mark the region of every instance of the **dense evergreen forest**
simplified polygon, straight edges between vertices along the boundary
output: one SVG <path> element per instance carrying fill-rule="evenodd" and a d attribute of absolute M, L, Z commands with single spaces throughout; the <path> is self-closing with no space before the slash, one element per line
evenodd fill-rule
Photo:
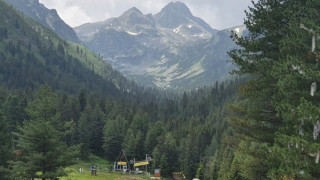
<path fill-rule="evenodd" d="M 179 95 L 171 92 L 141 87 L 127 80 L 116 71 L 104 63 L 98 56 L 87 50 L 83 46 L 64 41 L 45 28 L 26 17 L 0 1 L 1 23 L 1 49 L 0 53 L 1 59 L 1 132 L 1 177 L 6 179 L 21 178 L 50 178 L 62 176 L 66 173 L 63 168 L 73 163 L 76 157 L 87 160 L 91 152 L 112 161 L 116 160 L 122 148 L 126 153 L 128 158 L 144 159 L 145 154 L 151 154 L 153 160 L 153 168 L 161 168 L 164 177 L 171 177 L 173 171 L 183 171 L 189 178 L 194 177 L 200 162 L 205 164 L 219 147 L 223 136 L 230 133 L 226 121 L 226 104 L 235 100 L 236 89 L 243 80 L 233 80 Z"/>
<path fill-rule="evenodd" d="M 13 158 L 13 172 L 17 174 L 30 171 L 24 167 L 37 169 L 26 176 L 31 178 L 36 172 L 41 171 L 40 160 L 36 161 L 31 153 L 44 153 L 40 147 L 50 144 L 46 142 L 51 140 L 60 141 L 65 146 L 64 155 L 69 155 L 74 158 L 79 157 L 84 160 L 88 159 L 90 152 L 114 162 L 123 148 L 128 158 L 144 159 L 146 153 L 150 154 L 154 160 L 153 164 L 154 168 L 161 168 L 164 177 L 171 177 L 171 172 L 183 171 L 187 177 L 194 177 L 200 162 L 206 164 L 221 145 L 221 138 L 233 134 L 228 127 L 226 120 L 227 111 L 225 105 L 236 100 L 236 88 L 242 81 L 231 81 L 227 86 L 223 83 L 211 88 L 205 88 L 198 91 L 186 93 L 180 98 L 173 99 L 164 99 L 160 102 L 152 101 L 139 105 L 121 102 L 108 99 L 103 99 L 99 96 L 93 95 L 89 96 L 83 93 L 72 95 L 55 93 L 48 85 L 42 87 L 31 95 L 23 90 L 14 92 L 1 88 L 1 119 L 4 126 L 3 132 L 14 132 L 14 136 L 8 135 L 2 137 L 7 146 L 7 154 L 13 149 L 11 141 L 14 138 L 14 150 L 28 151 L 25 156 L 16 158 L 3 154 L 2 160 Z M 62 157 L 66 166 L 74 161 L 69 157 Z M 46 137 L 46 133 L 57 134 L 57 137 Z M 49 123 L 52 127 L 45 129 L 42 123 Z M 25 137 L 32 137 L 42 141 L 38 142 Z M 55 163 L 49 157 L 48 163 Z M 67 153 L 70 148 L 74 153 Z M 25 162 L 34 166 L 26 166 Z M 38 144 L 35 148 L 33 144 Z M 55 152 L 57 157 L 59 152 Z"/>
<path fill-rule="evenodd" d="M 197 178 L 210 180 L 221 179 L 246 179 L 250 180 L 277 179 L 320 179 L 319 159 L 320 153 L 319 133 L 320 127 L 319 94 L 317 90 L 319 75 L 319 53 L 318 42 L 320 1 L 308 0 L 261 0 L 253 4 L 247 13 L 245 24 L 248 29 L 248 36 L 231 35 L 240 48 L 229 53 L 238 69 L 233 72 L 238 78 L 179 94 L 155 89 L 141 87 L 127 80 L 119 73 L 103 63 L 100 57 L 87 50 L 83 46 L 64 41 L 45 28 L 16 11 L 0 0 L 0 101 L 0 178 L 5 179 L 30 179 L 35 178 L 52 179 L 66 175 L 65 167 L 75 163 L 76 158 L 89 161 L 89 154 L 95 154 L 112 162 L 117 159 L 119 152 L 123 149 L 129 159 L 144 159 L 146 154 L 150 154 L 153 159 L 151 169 L 160 168 L 163 177 L 171 178 L 173 172 L 183 172 L 187 179 Z"/>

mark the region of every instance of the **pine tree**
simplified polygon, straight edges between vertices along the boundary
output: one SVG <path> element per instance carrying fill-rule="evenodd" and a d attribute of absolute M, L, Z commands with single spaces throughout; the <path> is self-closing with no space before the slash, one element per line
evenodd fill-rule
<path fill-rule="evenodd" d="M 204 178 L 204 167 L 202 163 L 200 163 L 198 168 L 197 171 L 196 178 L 200 179 L 201 180 Z"/>
<path fill-rule="evenodd" d="M 136 133 L 135 137 L 135 141 L 134 139 L 136 149 L 135 152 L 136 155 L 135 156 L 136 158 L 143 159 L 145 158 L 144 140 L 144 138 L 143 134 L 140 130 Z"/>
<path fill-rule="evenodd" d="M 319 114 L 319 104 L 314 93 L 309 91 L 319 78 L 319 64 L 317 60 L 317 48 L 311 48 L 312 36 L 318 33 L 319 13 L 316 9 L 320 6 L 320 1 L 304 0 L 263 0 L 256 2 L 247 14 L 247 19 L 245 23 L 249 31 L 249 35 L 245 37 L 236 37 L 236 42 L 243 48 L 229 52 L 234 62 L 239 67 L 238 74 L 251 74 L 254 78 L 246 86 L 242 87 L 241 92 L 246 99 L 238 106 L 234 106 L 237 117 L 231 118 L 230 123 L 237 131 L 237 135 L 242 141 L 238 147 L 235 158 L 243 163 L 239 168 L 244 177 L 256 179 L 260 179 L 268 177 L 272 179 L 295 178 L 313 179 L 319 177 L 319 165 L 315 159 L 320 149 L 319 139 L 312 137 L 317 125 Z"/>
<path fill-rule="evenodd" d="M 25 109 L 26 105 L 26 100 L 21 96 L 22 97 L 14 96 L 9 96 L 4 106 L 4 113 L 6 117 L 8 123 L 9 123 L 11 131 L 15 131 L 15 128 L 19 125 L 21 125 L 24 119 L 26 119 Z"/>
<path fill-rule="evenodd" d="M 86 109 L 85 107 L 84 113 L 82 113 L 79 120 L 77 129 L 78 131 L 78 141 L 80 144 L 80 154 L 82 159 L 84 160 L 88 160 L 90 151 L 89 145 L 90 147 L 90 140 L 91 132 L 89 124 L 89 120 L 87 112 L 88 113 L 90 110 L 88 105 Z"/>
<path fill-rule="evenodd" d="M 317 36 L 320 32 L 319 27 L 320 22 L 317 18 L 320 14 L 317 10 L 320 5 L 319 1 L 308 0 L 308 1 L 297 0 L 286 4 L 290 11 L 286 11 L 292 16 L 288 17 L 290 26 L 288 34 L 282 41 L 283 45 L 280 50 L 287 55 L 284 61 L 292 67 L 288 70 L 283 69 L 278 73 L 280 77 L 278 81 L 279 87 L 279 92 L 277 92 L 278 99 L 275 104 L 276 108 L 282 116 L 284 120 L 283 127 L 276 135 L 274 148 L 272 150 L 272 155 L 273 165 L 271 170 L 269 176 L 273 178 L 285 177 L 292 178 L 319 179 L 320 175 L 320 165 L 317 159 L 319 156 L 320 147 L 319 140 L 316 135 L 320 130 L 320 124 L 318 118 L 320 114 L 319 108 L 320 104 L 317 99 L 318 95 L 314 90 L 312 86 L 316 85 L 317 81 L 320 76 L 319 69 L 320 71 L 319 63 L 317 58 L 319 50 Z M 295 70 L 295 66 L 301 69 Z M 314 37 L 314 44 L 312 43 Z"/>
<path fill-rule="evenodd" d="M 150 127 L 147 133 L 144 144 L 146 152 L 147 153 L 151 153 L 156 146 L 157 146 L 158 142 L 158 138 L 163 134 L 165 130 L 164 129 L 164 125 L 162 121 L 158 121 L 153 125 L 148 126 Z"/>
<path fill-rule="evenodd" d="M 158 167 L 161 169 L 161 176 L 166 178 L 170 178 L 171 175 L 169 166 L 168 161 L 168 156 L 167 158 L 166 154 L 165 154 L 161 155 L 161 156 Z"/>
<path fill-rule="evenodd" d="M 175 139 L 171 133 L 167 133 L 167 134 L 159 138 L 159 142 L 158 145 L 154 150 L 153 155 L 155 160 L 154 165 L 155 163 L 155 168 L 160 168 L 161 170 L 161 174 L 165 177 L 171 177 L 172 173 L 176 171 L 178 168 L 178 150 Z"/>
<path fill-rule="evenodd" d="M 87 100 L 84 92 L 82 90 L 78 97 L 79 102 L 80 106 L 80 111 L 83 111 L 87 104 Z"/>
<path fill-rule="evenodd" d="M 66 143 L 63 141 L 65 129 L 66 128 L 63 123 L 59 119 L 59 113 L 57 113 L 57 101 L 56 94 L 47 86 L 41 87 L 36 99 L 28 105 L 27 112 L 31 120 L 24 121 L 23 126 L 18 128 L 19 132 L 14 134 L 18 137 L 17 146 L 22 153 L 22 157 L 13 162 L 14 171 L 16 176 L 22 178 L 31 178 L 52 179 L 67 175 L 64 169 L 66 166 L 71 164 L 76 151 L 75 147 L 67 147 Z"/>
<path fill-rule="evenodd" d="M 92 152 L 98 155 L 102 155 L 103 153 L 102 144 L 103 146 L 103 128 L 105 124 L 105 122 L 104 115 L 99 106 L 100 105 L 95 105 L 92 110 L 92 112 L 89 117 L 89 125 L 91 133 L 90 140 L 90 149 L 92 149 Z"/>
<path fill-rule="evenodd" d="M 126 126 L 126 121 L 123 116 L 120 115 L 115 118 L 117 119 L 108 120 L 104 128 L 103 145 L 104 151 L 106 156 L 108 160 L 112 161 L 116 160 L 119 153 L 122 149 L 123 136 L 124 137 L 126 132 L 126 130 L 125 132 Z"/>
<path fill-rule="evenodd" d="M 135 158 L 139 159 L 138 158 L 136 155 L 136 151 L 137 145 L 135 141 L 135 134 L 132 129 L 131 130 L 130 127 L 126 133 L 122 147 L 123 147 L 124 151 L 125 151 L 128 158 L 131 159 Z"/>
<path fill-rule="evenodd" d="M 131 129 L 135 132 L 138 132 L 139 130 L 143 133 L 146 134 L 146 132 L 148 128 L 148 119 L 149 121 L 147 113 L 143 113 L 142 110 L 138 110 L 138 111 L 133 118 L 131 125 Z"/>

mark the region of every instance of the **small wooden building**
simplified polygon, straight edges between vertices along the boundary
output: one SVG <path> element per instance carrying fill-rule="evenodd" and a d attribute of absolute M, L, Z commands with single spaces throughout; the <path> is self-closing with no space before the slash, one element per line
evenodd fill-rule
<path fill-rule="evenodd" d="M 154 176 L 155 177 L 161 177 L 161 169 L 155 169 Z"/>

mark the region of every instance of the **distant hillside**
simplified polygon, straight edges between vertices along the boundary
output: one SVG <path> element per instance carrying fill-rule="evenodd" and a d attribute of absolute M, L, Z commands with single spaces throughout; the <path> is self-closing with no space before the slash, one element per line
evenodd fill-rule
<path fill-rule="evenodd" d="M 1 63 L 0 70 L 0 84 L 9 88 L 19 89 L 20 88 L 35 88 L 42 84 L 48 83 L 51 87 L 59 90 L 73 93 L 83 91 L 99 92 L 107 96 L 114 97 L 121 96 L 121 93 L 132 91 L 133 85 L 128 81 L 118 72 L 114 70 L 108 65 L 103 62 L 97 55 L 80 45 L 64 41 L 48 29 L 30 19 L 14 10 L 1 0 L 0 3 L 0 59 Z"/>
<path fill-rule="evenodd" d="M 13 7 L 22 12 L 26 15 L 30 17 L 34 20 L 40 23 L 53 31 L 57 34 L 62 38 L 66 40 L 74 42 L 79 43 L 81 42 L 72 28 L 68 25 L 61 19 L 57 13 L 57 11 L 53 9 L 51 10 L 46 8 L 43 4 L 39 3 L 39 0 L 5 0 L 5 1 L 13 6 Z"/>

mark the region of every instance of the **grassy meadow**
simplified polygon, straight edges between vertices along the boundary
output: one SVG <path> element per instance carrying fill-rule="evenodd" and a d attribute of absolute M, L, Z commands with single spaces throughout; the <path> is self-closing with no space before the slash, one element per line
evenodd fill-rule
<path fill-rule="evenodd" d="M 67 170 L 69 175 L 66 177 L 62 177 L 59 179 L 64 180 L 149 180 L 150 178 L 146 176 L 140 175 L 122 174 L 124 173 L 118 172 L 112 172 L 112 165 L 110 162 L 100 158 L 96 156 L 90 155 L 90 160 L 86 162 L 80 161 L 76 164 L 67 168 L 66 170 Z M 98 165 L 97 171 L 97 175 L 96 176 L 92 176 L 91 174 L 90 167 L 91 164 L 96 165 Z M 83 168 L 83 174 L 79 173 L 79 168 Z"/>

